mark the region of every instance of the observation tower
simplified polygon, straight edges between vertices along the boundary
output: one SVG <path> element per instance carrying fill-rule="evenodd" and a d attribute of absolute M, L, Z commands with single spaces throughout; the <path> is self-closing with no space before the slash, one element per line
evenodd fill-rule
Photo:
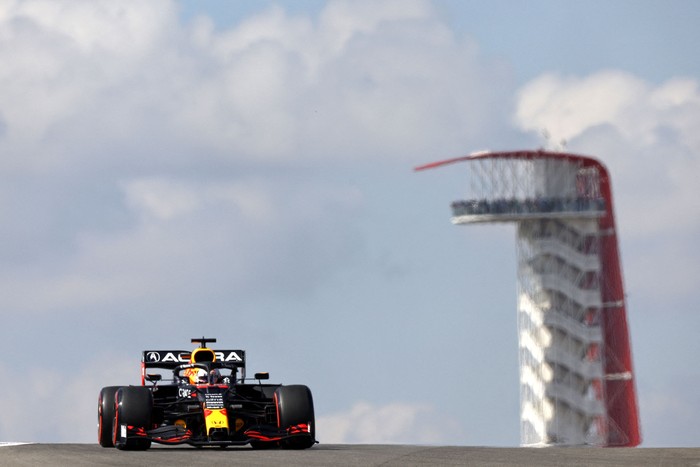
<path fill-rule="evenodd" d="M 520 420 L 521 446 L 585 445 L 606 446 L 637 446 L 641 441 L 625 302 L 609 175 L 604 165 L 594 158 L 579 155 L 541 151 L 485 152 L 424 165 L 415 170 L 423 170 L 460 162 L 466 163 L 469 192 L 467 198 L 452 203 L 452 222 L 457 225 L 512 221 L 517 226 L 517 310 L 520 374 Z"/>

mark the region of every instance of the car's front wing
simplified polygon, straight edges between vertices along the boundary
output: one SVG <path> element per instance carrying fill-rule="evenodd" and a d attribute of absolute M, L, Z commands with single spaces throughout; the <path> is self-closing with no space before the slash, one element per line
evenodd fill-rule
<path fill-rule="evenodd" d="M 148 430 L 141 427 L 126 426 L 127 439 L 146 439 L 159 444 L 170 445 L 188 444 L 195 446 L 228 446 L 245 445 L 256 442 L 273 443 L 288 439 L 299 437 L 311 437 L 310 427 L 306 424 L 297 424 L 285 430 L 265 425 L 251 427 L 243 433 L 244 437 L 224 437 L 217 439 L 212 437 L 194 436 L 191 430 L 175 425 L 163 426 Z"/>

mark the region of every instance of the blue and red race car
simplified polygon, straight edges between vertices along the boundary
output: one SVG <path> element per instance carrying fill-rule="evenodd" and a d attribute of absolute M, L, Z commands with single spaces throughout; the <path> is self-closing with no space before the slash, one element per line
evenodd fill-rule
<path fill-rule="evenodd" d="M 315 444 L 315 420 L 312 394 L 307 386 L 262 383 L 270 377 L 267 373 L 256 373 L 254 378 L 245 378 L 245 350 L 214 350 L 206 346 L 217 339 L 203 338 L 191 340 L 201 345 L 193 351 L 169 350 L 147 350 L 142 353 L 142 371 L 141 386 L 112 386 L 101 389 L 98 404 L 98 443 L 104 447 L 114 447 L 124 450 L 147 450 L 153 442 L 168 445 L 188 444 L 199 447 L 249 445 L 255 448 L 307 449 Z"/>

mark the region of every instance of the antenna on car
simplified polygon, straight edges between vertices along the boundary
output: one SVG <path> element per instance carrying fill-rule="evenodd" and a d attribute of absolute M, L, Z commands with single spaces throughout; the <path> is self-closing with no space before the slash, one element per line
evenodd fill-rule
<path fill-rule="evenodd" d="M 192 338 L 191 341 L 193 343 L 199 343 L 201 348 L 205 348 L 207 343 L 214 343 L 217 341 L 216 338 L 208 338 L 202 337 L 201 339 L 199 338 Z"/>

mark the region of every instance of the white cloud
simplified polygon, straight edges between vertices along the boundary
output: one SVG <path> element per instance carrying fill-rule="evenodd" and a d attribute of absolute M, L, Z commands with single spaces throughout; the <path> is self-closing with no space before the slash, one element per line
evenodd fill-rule
<path fill-rule="evenodd" d="M 94 355 L 85 361 L 59 365 L 53 368 L 36 368 L 22 373 L 21 382 L 8 386 L 0 400 L 0 410 L 4 415 L 0 419 L 0 440 L 6 441 L 57 442 L 72 442 L 91 443 L 97 440 L 97 402 L 100 389 L 106 386 L 117 385 L 140 384 L 140 369 L 138 361 L 124 362 L 121 355 L 110 353 Z M 17 370 L 10 370 L 4 365 L 1 369 L 7 374 L 16 374 Z M 60 361 L 60 354 L 55 357 Z"/>
<path fill-rule="evenodd" d="M 316 20 L 272 7 L 228 30 L 217 31 L 205 16 L 180 25 L 174 2 L 49 1 L 31 0 L 4 4 L 0 18 L 0 120 L 0 164 L 7 182 L 0 185 L 0 209 L 8 234 L 0 255 L 20 261 L 22 266 L 0 270 L 3 306 L 9 310 L 77 313 L 87 307 L 148 298 L 169 300 L 175 288 L 202 297 L 221 287 L 244 296 L 270 292 L 306 294 L 364 252 L 355 214 L 365 208 L 360 178 L 350 182 L 335 174 L 329 182 L 324 173 L 397 163 L 408 170 L 411 161 L 464 150 L 464 142 L 494 127 L 500 95 L 501 72 L 482 63 L 473 45 L 452 35 L 429 2 L 328 2 Z M 294 170 L 305 170 L 302 183 Z"/>
<path fill-rule="evenodd" d="M 615 124 L 626 133 L 637 132 L 642 135 L 646 135 L 648 129 L 638 126 L 638 122 L 631 121 L 636 114 L 635 109 L 640 97 L 648 93 L 648 86 L 642 81 L 630 74 L 616 71 L 608 71 L 594 74 L 585 78 L 571 77 L 562 77 L 552 74 L 546 74 L 530 82 L 520 90 L 516 115 L 517 122 L 524 130 L 539 131 L 545 129 L 550 133 L 555 141 L 564 140 L 571 141 L 589 128 L 606 124 Z"/>
<path fill-rule="evenodd" d="M 184 215 L 196 209 L 199 203 L 197 194 L 188 187 L 178 183 L 159 178 L 157 179 L 142 179 L 129 181 L 125 188 L 127 202 L 135 208 L 160 220 L 168 220 L 180 215 Z"/>
<path fill-rule="evenodd" d="M 76 159 L 86 148 L 95 149 L 87 142 L 98 138 L 124 137 L 125 132 L 137 135 L 138 124 L 144 123 L 139 115 L 148 95 L 155 87 L 148 83 L 150 61 L 163 51 L 163 44 L 173 44 L 167 30 L 176 24 L 175 10 L 170 2 L 55 2 L 38 0 L 6 3 L 0 21 L 2 31 L 0 56 L 3 66 L 0 72 L 0 113 L 6 125 L 6 133 L 0 145 L 10 157 L 3 157 L 3 166 L 32 167 L 36 169 L 55 168 Z M 141 85 L 126 93 L 130 83 L 141 81 Z"/>
<path fill-rule="evenodd" d="M 414 21 L 420 23 L 434 15 L 433 8 L 429 2 L 422 0 L 391 0 L 383 2 L 356 2 L 343 0 L 330 3 L 321 16 L 321 22 L 324 35 L 323 44 L 333 53 L 338 54 L 354 36 L 362 35 L 363 36 L 376 34 L 381 27 L 396 22 L 409 22 Z M 429 41 L 433 37 L 427 37 Z"/>
<path fill-rule="evenodd" d="M 463 428 L 453 419 L 443 414 L 437 413 L 431 405 L 397 402 L 384 405 L 376 405 L 361 401 L 354 404 L 348 411 L 321 416 L 317 416 L 317 436 L 321 442 L 335 444 L 463 444 L 467 441 Z"/>
<path fill-rule="evenodd" d="M 516 121 L 523 130 L 536 131 L 547 130 L 556 142 L 562 139 L 573 142 L 587 131 L 605 125 L 613 126 L 624 139 L 636 148 L 669 142 L 663 139 L 672 136 L 680 145 L 694 149 L 700 147 L 700 138 L 693 129 L 700 121 L 700 94 L 697 81 L 685 78 L 675 78 L 656 86 L 628 73 L 617 71 L 603 71 L 584 77 L 564 77 L 553 74 L 546 74 L 527 84 L 519 91 Z M 669 136 L 665 131 L 673 131 Z"/>
<path fill-rule="evenodd" d="M 121 2 L 97 1 L 49 2 L 37 0 L 10 4 L 0 18 L 4 33 L 0 50 L 0 112 L 6 137 L 0 139 L 4 166 L 40 170 L 78 163 L 84 168 L 118 159 L 128 168 L 145 160 L 168 167 L 192 160 L 240 162 L 285 161 L 294 164 L 322 161 L 372 161 L 379 155 L 385 159 L 415 157 L 428 151 L 461 152 L 464 140 L 494 130 L 496 112 L 508 104 L 497 84 L 504 83 L 504 73 L 481 62 L 474 46 L 455 37 L 441 21 L 429 2 L 329 2 L 315 22 L 305 16 L 294 16 L 275 6 L 226 31 L 216 31 L 204 16 L 181 26 L 173 2 Z"/>

